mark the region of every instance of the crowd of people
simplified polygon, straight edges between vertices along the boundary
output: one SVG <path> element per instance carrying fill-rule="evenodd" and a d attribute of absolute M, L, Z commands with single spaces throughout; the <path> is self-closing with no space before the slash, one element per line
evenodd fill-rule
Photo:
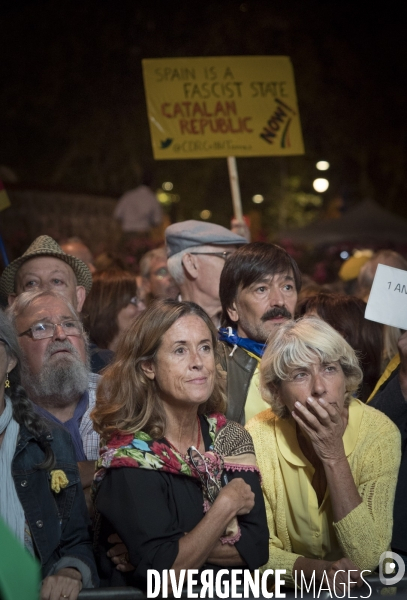
<path fill-rule="evenodd" d="M 101 270 L 82 241 L 73 237 L 60 244 L 48 236 L 37 237 L 23 255 L 8 265 L 0 275 L 0 456 L 0 519 L 42 567 L 41 600 L 76 599 L 81 589 L 102 586 L 134 586 L 145 590 L 148 570 L 219 569 L 286 569 L 285 584 L 294 585 L 299 572 L 306 580 L 327 578 L 333 589 L 361 587 L 363 571 L 377 569 L 381 554 L 391 548 L 407 561 L 406 511 L 407 461 L 407 333 L 364 319 L 364 311 L 377 264 L 391 264 L 407 270 L 405 258 L 385 250 L 366 261 L 349 294 L 327 289 L 303 279 L 295 260 L 279 245 L 253 241 L 216 224 L 191 220 L 167 226 L 165 247 L 150 250 L 140 261 L 139 276 L 108 260 Z"/>

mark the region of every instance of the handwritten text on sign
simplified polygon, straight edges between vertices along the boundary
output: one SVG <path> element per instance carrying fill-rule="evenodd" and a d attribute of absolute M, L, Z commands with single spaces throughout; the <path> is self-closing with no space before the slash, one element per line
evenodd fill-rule
<path fill-rule="evenodd" d="M 292 66 L 288 57 L 217 57 L 143 60 L 143 73 L 153 151 L 156 159 L 202 158 L 209 157 L 277 155 L 304 154 Z"/>
<path fill-rule="evenodd" d="M 375 276 L 365 313 L 365 317 L 370 320 L 407 330 L 407 271 L 379 264 Z"/>

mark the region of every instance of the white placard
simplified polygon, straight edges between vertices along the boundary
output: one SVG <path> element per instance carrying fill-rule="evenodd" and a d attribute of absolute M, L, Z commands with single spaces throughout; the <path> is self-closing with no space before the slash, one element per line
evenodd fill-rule
<path fill-rule="evenodd" d="M 367 305 L 365 313 L 365 318 L 373 321 L 407 330 L 407 271 L 379 264 L 376 273 Z"/>

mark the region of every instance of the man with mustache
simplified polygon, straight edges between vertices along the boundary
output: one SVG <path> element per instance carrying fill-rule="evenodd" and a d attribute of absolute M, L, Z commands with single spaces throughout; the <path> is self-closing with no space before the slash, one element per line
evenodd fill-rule
<path fill-rule="evenodd" d="M 7 312 L 16 329 L 23 357 L 21 376 L 21 383 L 40 414 L 68 430 L 72 437 L 84 492 L 92 484 L 95 460 L 99 457 L 99 435 L 94 431 L 90 415 L 96 400 L 96 389 L 99 376 L 90 372 L 87 340 L 79 316 L 67 298 L 55 291 L 36 291 L 19 294 Z"/>
<path fill-rule="evenodd" d="M 268 338 L 275 328 L 288 319 L 293 318 L 298 294 L 301 287 L 301 275 L 297 264 L 286 251 L 277 245 L 260 242 L 254 242 L 241 247 L 227 259 L 220 278 L 220 298 L 222 306 L 222 327 L 220 331 L 220 368 L 227 380 L 227 396 L 228 400 L 227 417 L 243 424 L 258 413 L 270 407 L 262 400 L 258 386 L 258 367 Z"/>

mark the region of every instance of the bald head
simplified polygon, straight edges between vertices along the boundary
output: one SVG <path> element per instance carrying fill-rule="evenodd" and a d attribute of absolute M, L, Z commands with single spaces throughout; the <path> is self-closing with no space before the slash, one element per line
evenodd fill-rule
<path fill-rule="evenodd" d="M 67 254 L 78 258 L 84 262 L 93 274 L 96 270 L 93 261 L 94 261 L 93 256 L 90 250 L 84 243 L 80 238 L 72 237 L 74 238 L 70 238 L 65 242 L 60 244 L 61 249 Z"/>

